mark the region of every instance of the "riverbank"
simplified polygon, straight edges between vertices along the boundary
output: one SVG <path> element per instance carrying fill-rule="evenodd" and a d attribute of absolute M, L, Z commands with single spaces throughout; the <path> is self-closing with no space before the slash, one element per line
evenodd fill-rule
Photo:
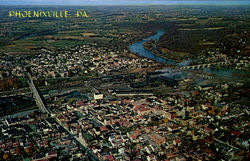
<path fill-rule="evenodd" d="M 178 63 L 183 62 L 181 61 L 186 60 L 190 58 L 190 54 L 186 52 L 179 52 L 170 50 L 167 48 L 163 48 L 158 46 L 159 41 L 156 41 L 152 39 L 151 39 L 147 41 L 143 44 L 143 47 L 147 50 L 151 51 L 154 54 L 165 59 L 177 62 Z"/>
<path fill-rule="evenodd" d="M 165 33 L 165 31 L 159 30 L 156 34 L 149 37 L 140 41 L 130 44 L 129 47 L 130 52 L 131 52 L 139 56 L 145 57 L 149 59 L 154 60 L 160 63 L 163 63 L 169 65 L 177 65 L 177 63 L 173 61 L 165 59 L 159 56 L 158 56 L 150 51 L 150 50 L 145 49 L 143 46 L 143 44 L 149 40 L 151 40 L 151 39 L 155 41 L 158 41 L 161 36 Z"/>
<path fill-rule="evenodd" d="M 177 53 L 179 54 L 169 51 L 165 51 L 168 52 L 167 56 L 163 56 L 153 52 L 150 50 L 145 49 L 144 44 L 148 42 L 150 40 L 157 42 L 161 36 L 165 33 L 165 31 L 159 30 L 156 34 L 149 37 L 140 41 L 134 43 L 129 46 L 129 50 L 136 55 L 141 57 L 145 57 L 149 59 L 154 60 L 160 63 L 166 64 L 172 66 L 179 67 L 183 66 L 187 66 L 193 63 L 196 60 L 190 59 L 181 59 L 184 58 L 188 58 L 182 53 Z M 210 68 L 212 67 L 207 67 L 203 69 L 199 69 L 205 74 L 214 74 L 214 76 L 220 79 L 222 78 L 227 80 L 229 81 L 233 81 L 242 80 L 242 75 L 247 73 L 247 71 L 245 71 L 234 69 L 230 69 L 230 66 L 227 66 L 227 68 L 222 68 L 216 67 Z M 164 48 L 160 50 L 168 50 Z M 183 54 L 183 57 L 180 56 L 180 54 Z M 240 75 L 237 73 L 241 73 Z"/>

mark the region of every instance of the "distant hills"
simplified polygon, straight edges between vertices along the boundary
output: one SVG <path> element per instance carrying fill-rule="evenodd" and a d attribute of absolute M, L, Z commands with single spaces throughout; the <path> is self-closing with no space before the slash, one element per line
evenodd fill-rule
<path fill-rule="evenodd" d="M 76 0 L 72 1 L 68 0 L 52 0 L 54 1 L 48 0 L 0 0 L 0 5 L 250 5 L 250 1 L 248 0 L 132 0 L 83 0 Z"/>

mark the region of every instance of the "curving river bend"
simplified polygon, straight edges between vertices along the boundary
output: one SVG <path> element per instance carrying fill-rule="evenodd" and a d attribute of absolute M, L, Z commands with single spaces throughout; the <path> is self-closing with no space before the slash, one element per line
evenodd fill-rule
<path fill-rule="evenodd" d="M 158 30 L 156 34 L 147 38 L 142 40 L 143 41 L 136 42 L 130 45 L 129 48 L 131 52 L 143 57 L 145 57 L 156 61 L 161 63 L 174 65 L 179 66 L 185 66 L 189 65 L 192 61 L 193 60 L 183 60 L 182 62 L 178 63 L 174 61 L 165 59 L 161 57 L 156 55 L 152 52 L 151 51 L 144 48 L 143 45 L 146 42 L 151 39 L 158 41 L 161 36 L 166 32 L 162 30 Z M 242 75 L 246 75 L 246 76 L 249 81 L 249 73 L 246 71 L 233 69 L 221 68 L 215 68 L 217 69 L 211 68 L 204 68 L 199 70 L 203 70 L 201 71 L 211 74 L 213 74 L 220 77 L 225 77 L 236 80 L 239 79 L 241 79 Z"/>

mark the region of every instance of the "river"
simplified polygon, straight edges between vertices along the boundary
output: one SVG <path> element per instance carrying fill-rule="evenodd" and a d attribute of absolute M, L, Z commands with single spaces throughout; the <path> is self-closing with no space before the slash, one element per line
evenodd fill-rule
<path fill-rule="evenodd" d="M 154 54 L 149 50 L 146 50 L 143 46 L 144 43 L 151 39 L 155 41 L 158 41 L 161 36 L 164 35 L 165 32 L 161 30 L 159 30 L 156 34 L 147 38 L 142 40 L 143 41 L 136 42 L 130 45 L 129 47 L 130 51 L 141 56 L 151 59 L 156 60 L 158 62 L 168 64 L 172 64 L 176 65 L 177 64 L 173 61 L 167 60 Z"/>
<path fill-rule="evenodd" d="M 165 59 L 161 57 L 156 55 L 152 52 L 151 51 L 144 48 L 143 45 L 146 42 L 151 39 L 155 40 L 153 41 L 158 41 L 163 34 L 164 36 L 165 31 L 161 30 L 158 30 L 156 34 L 147 38 L 146 38 L 141 41 L 137 42 L 134 43 L 129 46 L 130 51 L 140 56 L 148 58 L 156 61 L 161 63 L 175 65 L 179 67 L 188 65 L 193 61 L 191 60 L 183 60 L 183 61 L 178 63 L 174 61 Z M 250 80 L 248 71 L 239 70 L 226 68 L 204 68 L 200 70 L 206 73 L 215 75 L 219 77 L 222 77 L 236 80 L 241 79 L 242 79 L 242 75 L 249 80 Z"/>

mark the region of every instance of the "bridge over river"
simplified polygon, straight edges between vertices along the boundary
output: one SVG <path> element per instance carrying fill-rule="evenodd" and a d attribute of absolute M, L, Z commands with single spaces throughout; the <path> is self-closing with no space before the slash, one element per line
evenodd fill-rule
<path fill-rule="evenodd" d="M 193 69 L 194 71 L 194 69 L 209 68 L 212 66 L 213 66 L 228 65 L 232 63 L 229 61 L 225 61 L 223 62 L 219 62 L 213 63 L 203 64 L 193 65 L 181 67 L 178 68 L 183 70 L 187 69 Z"/>

